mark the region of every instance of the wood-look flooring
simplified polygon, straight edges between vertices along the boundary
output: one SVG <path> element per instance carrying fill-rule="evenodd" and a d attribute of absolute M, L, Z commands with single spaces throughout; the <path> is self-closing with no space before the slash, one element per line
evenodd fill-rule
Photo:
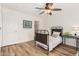
<path fill-rule="evenodd" d="M 47 56 L 47 51 L 46 50 L 42 48 L 37 46 L 38 47 L 35 46 L 34 41 L 29 41 L 31 42 L 22 43 L 8 46 L 2 47 L 2 52 L 0 47 L 0 55 L 5 56 Z M 52 56 L 75 56 L 76 52 L 76 49 L 72 47 L 65 45 L 62 44 L 58 46 L 52 51 L 51 51 L 49 55 Z"/>

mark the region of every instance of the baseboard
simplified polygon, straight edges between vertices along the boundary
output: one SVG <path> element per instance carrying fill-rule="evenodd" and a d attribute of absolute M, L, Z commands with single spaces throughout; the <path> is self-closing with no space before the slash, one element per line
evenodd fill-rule
<path fill-rule="evenodd" d="M 5 45 L 1 46 L 0 45 L 0 49 L 1 47 L 5 47 L 14 45 L 24 43 L 26 43 L 34 40 L 29 40 L 31 41 L 25 41 L 17 42 L 10 44 Z"/>

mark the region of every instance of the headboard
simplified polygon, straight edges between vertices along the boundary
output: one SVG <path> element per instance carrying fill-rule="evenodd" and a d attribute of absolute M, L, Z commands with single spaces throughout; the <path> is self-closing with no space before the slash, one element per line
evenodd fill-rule
<path fill-rule="evenodd" d="M 53 26 L 51 29 L 51 35 L 52 35 L 54 31 L 59 32 L 60 32 L 60 36 L 62 36 L 63 32 L 63 27 L 61 26 Z"/>

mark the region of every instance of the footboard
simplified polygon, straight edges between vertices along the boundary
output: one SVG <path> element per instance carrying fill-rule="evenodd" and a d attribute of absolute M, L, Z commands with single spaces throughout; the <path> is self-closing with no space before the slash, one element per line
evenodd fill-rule
<path fill-rule="evenodd" d="M 48 37 L 49 33 L 48 30 L 37 30 L 35 33 L 35 41 L 37 41 L 46 45 L 48 44 Z"/>

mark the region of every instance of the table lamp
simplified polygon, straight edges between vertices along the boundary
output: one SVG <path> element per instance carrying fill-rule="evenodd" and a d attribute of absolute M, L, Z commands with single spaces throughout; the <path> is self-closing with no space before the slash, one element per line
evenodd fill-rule
<path fill-rule="evenodd" d="M 73 25 L 72 30 L 75 34 L 74 33 L 75 37 L 79 31 L 79 26 L 74 26 Z"/>

